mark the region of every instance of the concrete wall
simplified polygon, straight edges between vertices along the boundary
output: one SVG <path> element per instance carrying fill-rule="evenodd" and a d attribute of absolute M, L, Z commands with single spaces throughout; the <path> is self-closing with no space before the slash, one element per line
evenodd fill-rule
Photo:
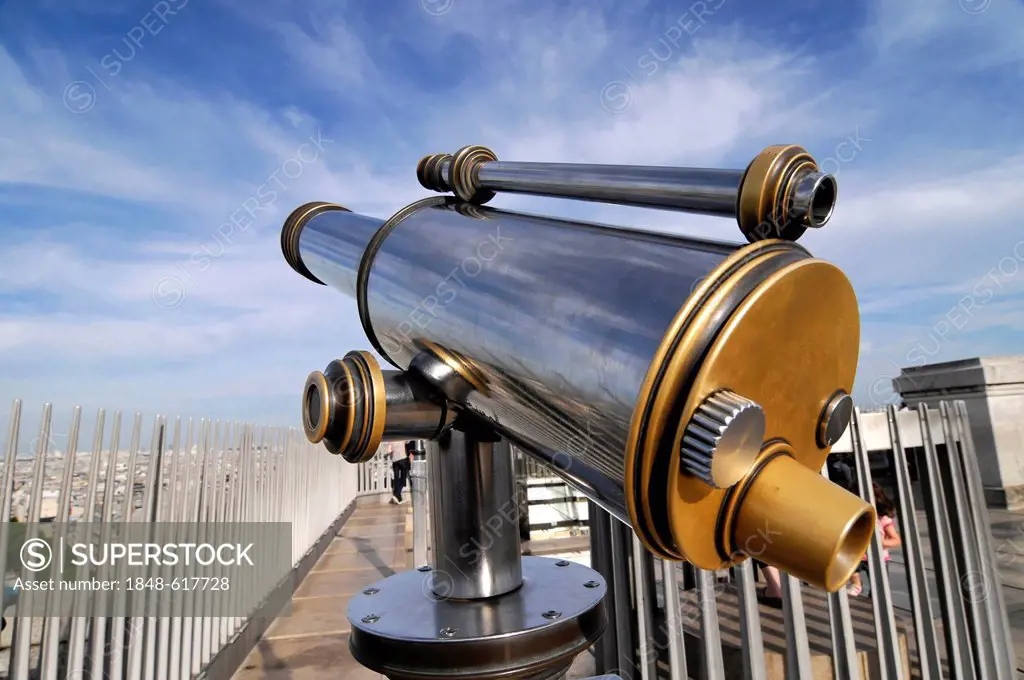
<path fill-rule="evenodd" d="M 977 358 L 906 368 L 894 382 L 894 387 L 910 408 L 923 403 L 935 408 L 942 400 L 964 400 L 967 409 L 987 500 L 992 505 L 1013 510 L 1024 509 L 1024 356 Z"/>

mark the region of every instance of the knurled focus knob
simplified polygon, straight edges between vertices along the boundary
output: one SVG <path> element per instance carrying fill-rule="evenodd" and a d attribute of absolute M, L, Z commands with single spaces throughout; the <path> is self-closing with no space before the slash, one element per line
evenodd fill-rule
<path fill-rule="evenodd" d="M 727 488 L 741 480 L 751 469 L 762 447 L 766 428 L 765 414 L 758 404 L 728 390 L 722 390 L 707 397 L 693 415 L 684 432 L 681 444 L 681 459 L 683 470 L 716 488 Z"/>

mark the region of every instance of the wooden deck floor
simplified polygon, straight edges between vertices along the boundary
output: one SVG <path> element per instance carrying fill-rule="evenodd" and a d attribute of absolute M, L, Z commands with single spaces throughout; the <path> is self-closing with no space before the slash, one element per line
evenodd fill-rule
<path fill-rule="evenodd" d="M 275 620 L 234 676 L 234 680 L 379 680 L 382 676 L 359 665 L 351 656 L 348 646 L 350 626 L 345 615 L 349 598 L 372 583 L 402 570 L 412 568 L 411 506 L 390 506 L 383 497 L 379 499 L 361 499 L 361 503 L 296 591 L 289 612 Z M 593 656 L 587 652 L 579 656 L 567 675 L 568 679 L 594 676 Z M 534 549 L 544 553 L 544 546 L 534 545 Z"/>
<path fill-rule="evenodd" d="M 293 595 L 290 611 L 273 622 L 262 639 L 249 655 L 235 676 L 235 680 L 377 680 L 382 676 L 359 665 L 349 653 L 348 640 L 350 629 L 346 614 L 349 597 L 375 581 L 407 568 L 411 557 L 406 544 L 406 523 L 411 511 L 409 506 L 396 506 L 381 503 L 360 505 Z"/>

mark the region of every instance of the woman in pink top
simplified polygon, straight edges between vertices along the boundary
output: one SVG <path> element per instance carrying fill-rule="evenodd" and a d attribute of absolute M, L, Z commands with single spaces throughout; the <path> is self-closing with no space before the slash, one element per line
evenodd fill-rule
<path fill-rule="evenodd" d="M 896 507 L 878 484 L 872 483 L 877 517 L 877 529 L 880 535 L 882 550 L 883 561 L 887 563 L 891 560 L 890 549 L 899 547 L 902 543 L 901 538 L 895 524 Z M 865 554 L 857 571 L 851 578 L 848 593 L 852 596 L 859 596 L 863 591 L 863 577 L 868 571 L 867 560 L 868 556 Z"/>

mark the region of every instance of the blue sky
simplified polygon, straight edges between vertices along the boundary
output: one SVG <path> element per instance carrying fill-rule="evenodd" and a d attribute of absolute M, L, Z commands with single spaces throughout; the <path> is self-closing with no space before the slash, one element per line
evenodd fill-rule
<path fill-rule="evenodd" d="M 865 408 L 887 402 L 896 367 L 980 355 L 1024 353 L 1024 231 L 1019 222 L 1024 203 L 1024 5 L 1018 0 L 919 0 L 851 2 L 706 0 L 702 2 L 462 0 L 327 1 L 135 0 L 0 0 L 0 404 L 20 396 L 30 417 L 51 400 L 60 416 L 77 404 L 131 410 L 297 424 L 299 391 L 306 374 L 351 349 L 366 347 L 352 301 L 301 279 L 283 263 L 277 238 L 287 212 L 307 200 L 330 200 L 381 218 L 422 195 L 413 173 L 421 155 L 484 143 L 505 159 L 741 167 L 766 144 L 801 143 L 839 178 L 840 202 L 831 224 L 802 240 L 817 256 L 837 262 L 851 277 L 862 303 L 863 347 L 856 395 Z M 659 212 L 521 198 L 499 198 L 496 205 L 733 240 L 736 228 L 726 221 Z"/>

